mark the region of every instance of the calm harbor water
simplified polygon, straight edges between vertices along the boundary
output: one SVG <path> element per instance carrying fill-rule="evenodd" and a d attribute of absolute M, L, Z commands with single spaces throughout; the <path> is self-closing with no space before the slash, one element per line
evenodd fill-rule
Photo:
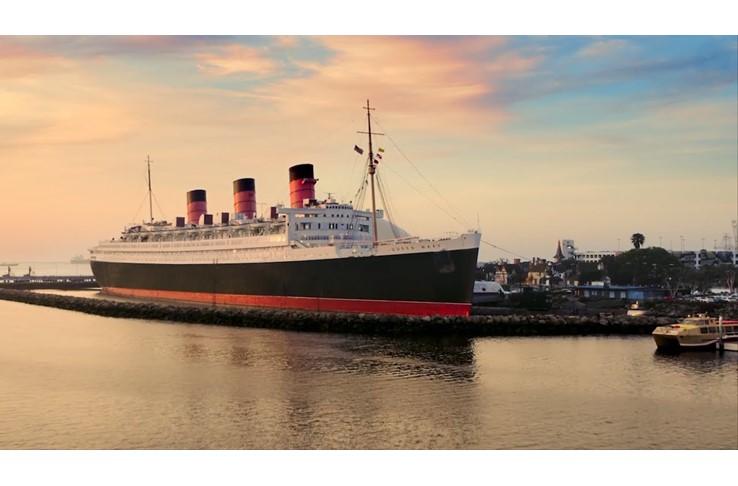
<path fill-rule="evenodd" d="M 234 328 L 109 318 L 0 300 L 0 449 L 738 449 L 738 353 L 697 353 L 674 356 L 657 354 L 651 337 L 428 339 L 401 339 Z"/>

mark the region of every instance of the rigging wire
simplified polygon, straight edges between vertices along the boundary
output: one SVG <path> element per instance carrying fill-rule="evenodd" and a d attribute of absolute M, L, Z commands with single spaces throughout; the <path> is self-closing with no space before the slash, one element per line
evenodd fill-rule
<path fill-rule="evenodd" d="M 381 201 L 387 215 L 387 218 L 389 222 L 389 226 L 394 238 L 398 238 L 399 236 L 396 231 L 393 222 L 395 219 L 390 208 L 385 199 L 385 192 L 386 192 L 383 188 L 383 184 L 378 171 L 377 174 L 377 181 L 378 189 Z"/>
<path fill-rule="evenodd" d="M 384 165 L 391 170 L 407 184 L 416 191 L 425 197 L 429 201 L 444 212 L 448 216 L 458 223 L 468 228 L 473 227 L 449 201 L 431 183 L 419 169 L 402 150 L 393 139 L 386 128 L 378 121 L 376 115 L 372 118 L 378 126 L 383 130 L 384 134 L 394 147 L 411 166 L 423 179 L 434 192 L 446 203 L 446 208 L 440 205 L 428 197 L 424 193 L 414 186 L 388 165 Z M 493 244 L 485 240 L 480 240 L 486 244 L 503 252 L 525 259 L 530 260 L 530 258 L 516 253 Z M 446 209 L 448 208 L 456 214 L 454 215 Z"/>
<path fill-rule="evenodd" d="M 135 214 L 133 219 L 131 221 L 135 222 L 136 221 L 143 206 L 149 196 L 148 185 L 149 182 L 148 177 L 148 170 L 144 170 L 143 177 L 147 187 L 147 190 Z M 151 195 L 160 213 L 162 220 L 166 220 L 165 212 L 163 210 L 156 196 L 152 190 Z"/>
<path fill-rule="evenodd" d="M 356 194 L 354 199 L 357 203 L 352 206 L 360 210 L 363 208 L 364 201 L 366 194 L 366 190 L 368 183 L 367 179 L 368 175 L 368 167 L 365 167 L 361 175 L 361 179 L 358 185 L 359 187 Z"/>
<path fill-rule="evenodd" d="M 469 228 L 471 227 L 467 222 L 459 220 L 457 217 L 452 214 L 445 208 L 429 197 L 423 192 L 418 189 L 389 165 L 385 165 L 388 169 L 392 171 L 395 175 L 401 179 L 408 185 L 416 191 L 422 196 L 426 198 L 429 202 L 435 206 L 456 222 L 465 227 Z"/>
<path fill-rule="evenodd" d="M 160 212 L 161 218 L 162 221 L 166 221 L 166 217 L 165 213 L 162 208 L 155 194 L 152 191 L 152 196 L 156 205 Z"/>
<path fill-rule="evenodd" d="M 383 133 L 402 156 L 410 165 L 422 178 L 435 193 L 446 203 L 445 207 L 439 204 L 417 188 L 388 164 L 381 164 L 386 167 L 413 189 L 453 220 L 467 228 L 473 227 L 450 202 L 431 183 L 419 169 L 401 149 L 378 120 L 375 115 L 374 120 L 377 125 L 383 129 Z M 382 204 L 387 215 L 391 230 L 397 239 L 398 236 L 392 223 L 395 219 L 391 209 L 386 200 L 390 197 L 385 188 L 378 170 L 376 176 L 377 184 Z M 365 197 L 367 185 L 368 167 L 364 168 L 358 191 L 355 196 L 356 203 L 354 208 L 362 208 Z M 520 258 L 530 260 L 530 258 L 511 251 L 484 240 L 480 241 L 491 247 Z M 357 156 L 354 160 L 354 168 L 358 158 Z M 452 214 L 449 209 L 455 213 L 456 214 Z"/>
<path fill-rule="evenodd" d="M 465 220 L 461 214 L 431 183 L 419 169 L 400 148 L 389 134 L 388 132 L 376 118 L 376 115 L 374 118 L 376 124 L 383 129 L 384 134 L 387 138 L 402 156 L 425 181 L 428 185 L 448 206 L 451 210 L 455 212 L 458 217 L 457 221 L 460 219 L 467 228 L 474 227 Z"/>
<path fill-rule="evenodd" d="M 382 188 L 384 192 L 384 197 L 386 198 L 388 210 L 391 214 L 393 224 L 394 223 L 401 229 L 405 227 L 404 222 L 404 216 L 402 212 L 402 207 L 394 203 L 393 193 L 389 190 L 390 187 L 388 183 L 387 178 L 382 178 Z M 398 207 L 400 208 L 398 211 Z"/>
<path fill-rule="evenodd" d="M 358 230 L 358 220 L 355 210 L 360 210 L 363 206 L 364 201 L 366 194 L 366 187 L 368 183 L 366 179 L 368 174 L 367 173 L 368 169 L 366 166 L 362 175 L 362 180 L 352 202 L 353 207 L 355 211 L 353 212 L 350 221 L 351 226 L 350 233 L 353 238 Z"/>
<path fill-rule="evenodd" d="M 502 251 L 518 257 L 523 258 L 521 259 L 531 260 L 531 258 L 518 254 L 500 247 L 493 244 L 485 240 L 481 240 L 481 242 L 486 244 L 492 247 Z"/>
<path fill-rule="evenodd" d="M 144 204 L 148 198 L 148 190 L 147 190 L 134 216 L 130 221 L 135 223 Z"/>

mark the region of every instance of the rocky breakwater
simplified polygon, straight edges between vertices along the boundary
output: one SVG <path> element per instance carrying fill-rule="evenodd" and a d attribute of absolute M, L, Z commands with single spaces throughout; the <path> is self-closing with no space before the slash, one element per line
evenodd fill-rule
<path fill-rule="evenodd" d="M 159 302 L 127 302 L 4 289 L 0 289 L 0 299 L 75 311 L 102 316 L 255 328 L 264 328 L 311 332 L 326 332 L 399 336 L 457 336 L 472 337 L 495 336 L 526 336 L 639 335 L 650 334 L 656 326 L 671 322 L 669 318 L 617 316 L 558 316 L 545 314 L 529 315 L 473 315 L 468 317 L 460 316 L 405 316 L 343 313 L 251 308 L 192 306 Z"/>

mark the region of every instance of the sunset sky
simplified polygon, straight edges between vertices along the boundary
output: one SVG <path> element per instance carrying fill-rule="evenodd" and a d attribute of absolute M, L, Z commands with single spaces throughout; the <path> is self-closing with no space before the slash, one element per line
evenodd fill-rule
<path fill-rule="evenodd" d="M 482 233 L 481 262 L 518 256 L 552 258 L 560 238 L 574 239 L 579 250 L 628 250 L 633 232 L 645 234 L 646 244 L 685 249 L 722 247 L 725 233 L 732 236 L 731 220 L 738 219 L 738 44 L 735 36 L 246 36 L 0 36 L 0 206 L 3 210 L 0 261 L 65 261 L 101 241 L 118 235 L 125 225 L 147 219 L 146 157 L 151 156 L 155 218 L 171 220 L 186 213 L 186 191 L 206 189 L 209 212 L 232 211 L 232 180 L 254 177 L 260 213 L 279 202 L 289 204 L 288 167 L 298 163 L 315 164 L 317 197 L 352 201 L 360 184 L 362 158 L 352 150 L 355 144 L 365 148 L 366 113 L 362 109 L 368 99 L 374 108 L 373 128 L 386 134 L 374 142 L 386 150 L 380 166 L 397 223 L 415 235 L 433 237 L 479 228 Z"/>

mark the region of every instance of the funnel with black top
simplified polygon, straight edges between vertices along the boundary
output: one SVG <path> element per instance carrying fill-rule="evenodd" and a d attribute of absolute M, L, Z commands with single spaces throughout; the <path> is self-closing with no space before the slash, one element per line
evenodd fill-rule
<path fill-rule="evenodd" d="M 313 164 L 300 164 L 289 168 L 291 208 L 301 208 L 315 200 L 315 191 L 314 187 L 317 181 L 314 177 L 313 168 Z"/>

